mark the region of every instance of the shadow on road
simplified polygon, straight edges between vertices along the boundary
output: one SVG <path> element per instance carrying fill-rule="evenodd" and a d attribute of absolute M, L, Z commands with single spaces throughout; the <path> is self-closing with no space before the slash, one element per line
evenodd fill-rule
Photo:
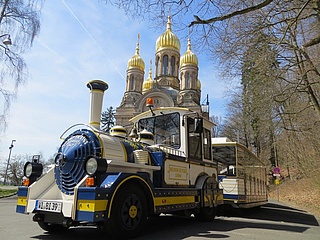
<path fill-rule="evenodd" d="M 247 215 L 244 215 L 245 218 L 252 219 L 256 219 L 274 221 L 300 224 L 314 226 L 319 226 L 319 224 L 316 218 L 312 215 L 304 211 L 286 206 L 274 203 L 271 202 L 264 206 L 259 209 L 259 211 L 253 211 L 253 209 L 250 209 Z"/>
<path fill-rule="evenodd" d="M 213 222 L 198 222 L 193 218 L 188 218 L 165 215 L 150 219 L 142 236 L 136 239 L 140 240 L 151 239 L 157 240 L 158 239 L 182 239 L 190 237 L 197 237 L 223 239 L 230 237 L 229 232 L 239 229 L 263 229 L 299 233 L 303 233 L 312 226 L 320 226 L 315 217 L 305 212 L 275 203 L 269 203 L 258 209 L 251 209 L 244 213 L 243 217 L 236 217 L 231 214 L 227 216 L 220 216 Z M 51 235 L 47 233 L 31 237 L 35 239 L 54 240 L 52 239 L 70 240 L 75 239 L 79 240 L 98 239 L 108 239 L 112 238 L 105 232 L 91 227 L 70 228 L 67 232 Z"/>

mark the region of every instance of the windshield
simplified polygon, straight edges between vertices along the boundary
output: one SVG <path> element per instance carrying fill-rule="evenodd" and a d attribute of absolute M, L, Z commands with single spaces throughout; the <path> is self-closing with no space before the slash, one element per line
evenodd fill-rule
<path fill-rule="evenodd" d="M 138 125 L 138 131 L 141 131 L 145 129 L 153 133 L 154 135 L 155 144 L 163 144 L 171 146 L 175 148 L 180 148 L 180 126 L 179 121 L 180 117 L 179 113 L 170 113 L 172 114 L 161 115 L 143 119 L 139 120 Z"/>

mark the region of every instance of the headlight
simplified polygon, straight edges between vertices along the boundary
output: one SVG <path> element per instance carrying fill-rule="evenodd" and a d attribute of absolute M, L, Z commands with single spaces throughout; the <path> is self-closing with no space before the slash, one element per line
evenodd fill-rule
<path fill-rule="evenodd" d="M 98 164 L 96 159 L 94 158 L 90 158 L 86 161 L 85 166 L 85 170 L 87 173 L 87 174 L 91 176 L 95 174 L 98 168 Z"/>
<path fill-rule="evenodd" d="M 84 168 L 86 172 L 89 176 L 93 176 L 97 174 L 101 174 L 106 172 L 107 168 L 107 164 L 106 159 L 93 157 L 88 157 L 84 163 Z"/>
<path fill-rule="evenodd" d="M 28 177 L 29 178 L 31 176 L 32 172 L 32 163 L 31 162 L 27 162 L 25 166 L 24 172 L 24 176 Z"/>
<path fill-rule="evenodd" d="M 29 178 L 35 178 L 35 179 L 41 176 L 43 169 L 43 167 L 41 163 L 35 162 L 27 162 L 24 167 L 24 176 L 28 177 Z"/>

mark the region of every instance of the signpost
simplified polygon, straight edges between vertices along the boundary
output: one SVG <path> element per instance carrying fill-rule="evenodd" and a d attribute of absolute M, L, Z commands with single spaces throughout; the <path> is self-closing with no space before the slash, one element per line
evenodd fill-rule
<path fill-rule="evenodd" d="M 278 167 L 274 167 L 273 172 L 273 176 L 280 176 L 280 168 Z"/>
<path fill-rule="evenodd" d="M 279 202 L 279 192 L 280 178 L 281 174 L 280 176 L 280 168 L 278 167 L 274 167 L 273 172 L 273 176 L 276 177 L 275 182 L 274 182 L 276 186 L 277 198 Z"/>

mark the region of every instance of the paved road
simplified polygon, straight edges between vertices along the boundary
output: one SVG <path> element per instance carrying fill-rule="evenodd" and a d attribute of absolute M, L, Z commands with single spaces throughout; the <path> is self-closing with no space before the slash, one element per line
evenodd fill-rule
<path fill-rule="evenodd" d="M 157 240 L 164 239 L 168 240 L 185 239 L 217 239 L 240 240 L 251 240 L 249 239 L 268 240 L 272 239 L 279 240 L 320 240 L 320 220 L 309 214 L 303 211 L 285 206 L 277 202 L 271 202 L 261 209 L 251 210 L 241 217 L 231 216 L 217 217 L 214 222 L 206 223 L 200 223 L 191 218 L 187 218 L 167 216 L 161 216 L 150 221 L 143 236 L 136 239 L 141 240 L 152 239 Z M 12 197 L 0 199 L 0 239 L 13 240 L 20 239 L 61 240 L 78 240 L 101 239 L 110 239 L 103 232 L 91 227 L 71 228 L 67 232 L 53 235 L 50 235 L 39 228 L 37 224 L 31 221 L 32 215 L 15 214 L 15 205 L 18 197 L 14 196 Z"/>

